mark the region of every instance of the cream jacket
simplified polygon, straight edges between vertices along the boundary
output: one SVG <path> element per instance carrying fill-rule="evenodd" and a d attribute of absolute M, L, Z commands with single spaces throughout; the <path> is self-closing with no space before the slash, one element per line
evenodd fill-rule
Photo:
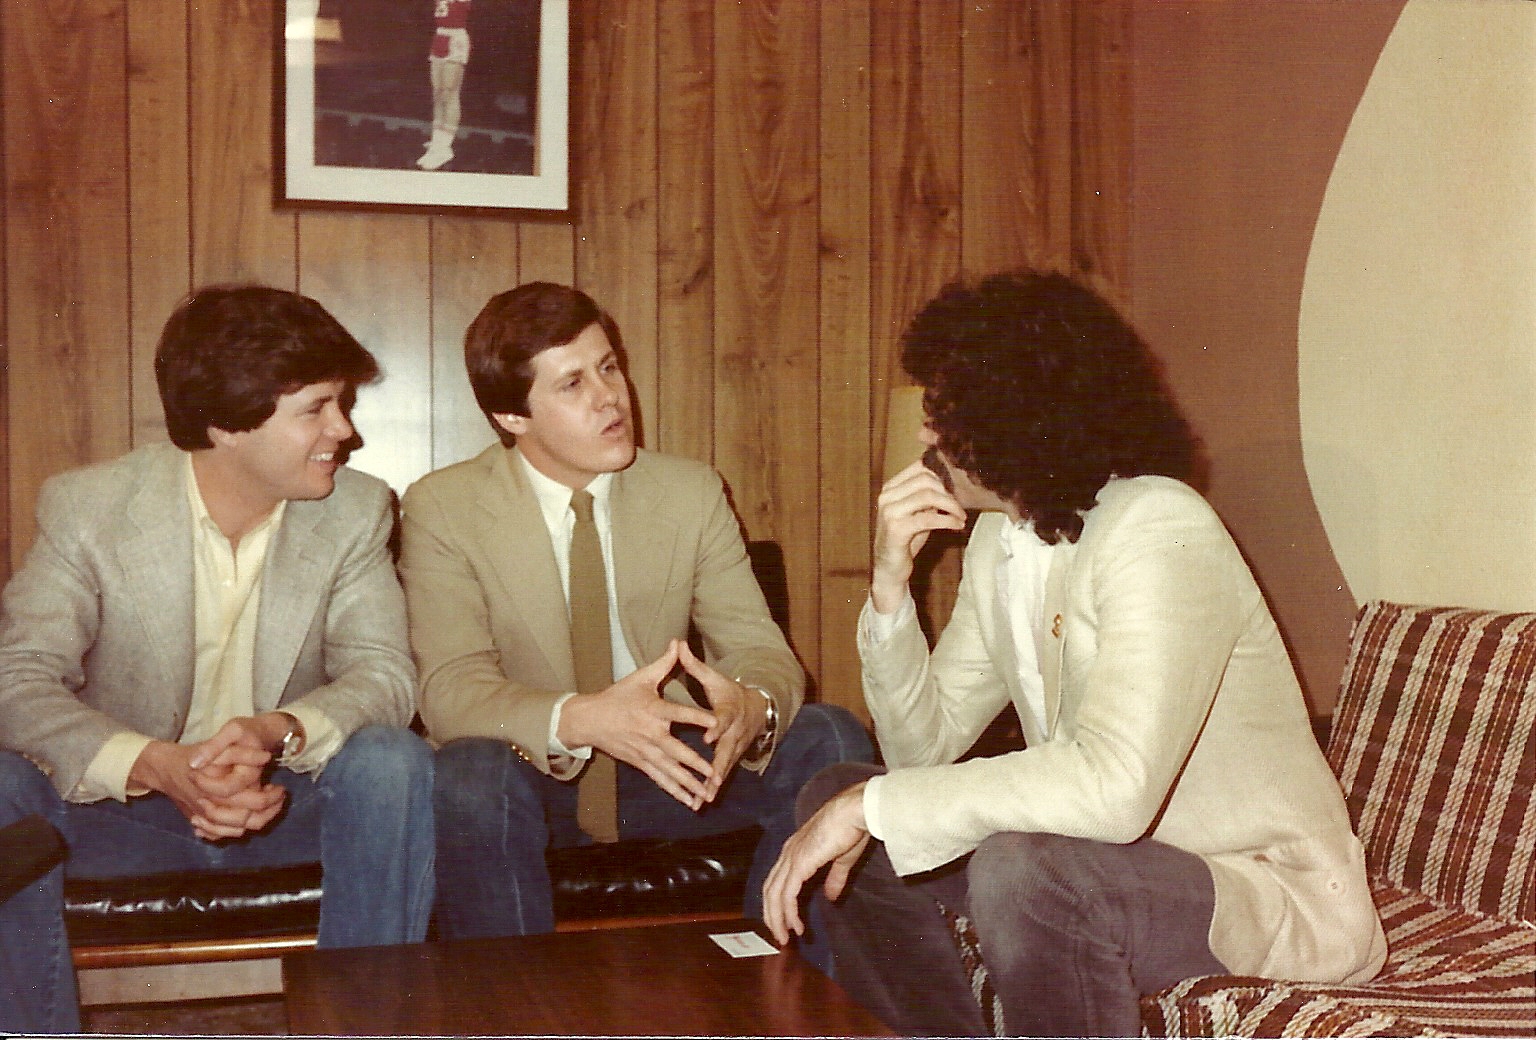
<path fill-rule="evenodd" d="M 1028 750 L 989 759 L 955 762 L 1007 702 L 1023 703 L 995 585 L 1002 513 L 981 516 L 969 543 L 956 608 L 932 655 L 915 621 L 902 625 L 879 647 L 861 646 L 866 697 L 891 774 L 878 781 L 879 822 L 891 860 L 902 875 L 930 869 L 964 855 L 996 831 L 1049 832 L 1120 844 L 1148 837 L 1197 854 L 1210 866 L 1217 890 L 1210 949 L 1232 972 L 1295 980 L 1359 982 L 1376 974 L 1386 955 L 1385 939 L 1368 889 L 1362 847 L 1351 831 L 1341 793 L 1314 739 L 1297 680 L 1269 610 L 1234 542 L 1203 498 L 1183 484 L 1160 476 L 1111 481 L 1101 490 L 1077 543 L 1054 547 L 1037 650 L 1046 688 L 1044 729 L 1022 710 Z"/>

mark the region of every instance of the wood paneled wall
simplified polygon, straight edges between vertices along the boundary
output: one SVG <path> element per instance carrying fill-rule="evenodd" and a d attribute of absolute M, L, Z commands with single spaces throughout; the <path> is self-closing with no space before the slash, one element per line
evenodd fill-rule
<path fill-rule="evenodd" d="M 4 253 L 0 285 L 7 377 L 1 405 L 8 435 L 0 463 L 0 568 L 16 563 L 32 541 L 35 492 L 48 475 L 163 436 L 150 365 L 158 329 L 178 297 L 199 284 L 253 279 L 315 296 L 381 358 L 387 379 L 364 392 L 356 417 L 367 444 L 355 461 L 397 487 L 490 443 L 461 370 L 462 331 L 489 294 L 536 277 L 577 283 L 621 323 L 647 445 L 711 462 L 724 474 L 750 537 L 779 539 L 789 560 L 793 641 L 826 699 L 862 710 L 852 633 L 867 583 L 872 495 L 897 337 L 910 312 L 951 276 L 1030 262 L 1089 274 L 1116 294 L 1124 291 L 1130 109 L 1126 66 L 1130 0 L 572 0 L 572 216 L 562 220 L 278 210 L 272 203 L 274 0 L 3 0 Z"/>

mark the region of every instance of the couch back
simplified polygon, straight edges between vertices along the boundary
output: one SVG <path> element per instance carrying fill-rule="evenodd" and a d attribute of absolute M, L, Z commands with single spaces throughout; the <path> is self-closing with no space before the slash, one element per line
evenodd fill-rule
<path fill-rule="evenodd" d="M 1400 887 L 1418 890 L 1439 902 L 1520 922 L 1536 919 L 1536 616 L 1440 607 L 1406 606 L 1379 601 L 1366 604 L 1357 616 L 1328 750 L 1329 760 L 1344 789 L 1350 816 L 1365 846 L 1371 875 Z"/>

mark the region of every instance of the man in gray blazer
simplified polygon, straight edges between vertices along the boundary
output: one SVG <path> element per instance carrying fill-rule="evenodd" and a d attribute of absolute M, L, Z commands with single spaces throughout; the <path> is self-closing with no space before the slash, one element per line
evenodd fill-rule
<path fill-rule="evenodd" d="M 789 840 L 765 887 L 765 920 L 781 940 L 800 927 L 795 895 L 824 866 L 827 896 L 843 900 L 828 916 L 840 982 L 906 1036 L 976 1032 L 984 1024 L 939 905 L 973 921 L 1010 1035 L 1136 1036 L 1139 997 L 1190 976 L 1225 972 L 1314 981 L 1363 981 L 1378 971 L 1387 950 L 1340 790 L 1313 738 L 1300 689 L 1273 619 L 1238 549 L 1209 504 L 1186 483 L 1195 468 L 1195 440 L 1161 384 L 1150 350 L 1101 298 L 1061 276 L 1023 272 L 949 287 L 921 311 L 906 334 L 902 363 L 923 389 L 932 471 L 916 463 L 887 482 L 879 498 L 872 585 L 859 630 L 865 694 L 889 772 L 842 770 L 813 779 L 802 799 L 803 827 Z M 955 610 L 931 653 L 907 591 L 914 557 L 934 530 L 963 528 L 967 511 L 981 512 L 968 544 Z M 1011 754 L 957 761 L 985 727 L 1009 703 L 1017 710 L 1028 747 Z"/>
<path fill-rule="evenodd" d="M 321 946 L 375 945 L 423 940 L 433 895 L 432 755 L 407 728 L 414 711 L 415 672 L 409 656 L 403 597 L 387 547 L 393 521 L 388 488 L 341 465 L 355 434 L 347 416 L 357 388 L 378 375 L 375 359 L 316 302 L 290 292 L 249 286 L 203 289 L 184 301 L 165 326 L 154 363 L 172 445 L 155 445 L 48 480 L 39 496 L 37 540 L 0 601 L 0 826 L 31 812 L 48 818 L 69 843 L 68 861 L 0 908 L 0 1029 L 27 1032 L 77 1031 L 79 1018 L 62 907 L 63 876 L 108 877 L 193 869 L 233 870 L 320 860 L 325 876 L 318 939 Z"/>

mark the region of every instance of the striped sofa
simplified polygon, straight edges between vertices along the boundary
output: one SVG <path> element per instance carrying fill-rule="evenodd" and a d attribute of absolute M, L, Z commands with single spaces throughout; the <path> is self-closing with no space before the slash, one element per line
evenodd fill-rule
<path fill-rule="evenodd" d="M 1353 627 L 1351 647 L 1327 752 L 1366 852 L 1373 890 L 1390 949 L 1383 971 L 1368 985 L 1329 986 L 1233 976 L 1196 977 L 1142 1000 L 1144 1033 L 1153 1036 L 1536 1036 L 1536 643 L 1536 615 L 1372 602 L 1361 609 Z M 977 995 L 1000 1036 L 1006 1029 L 967 921 L 953 918 Z"/>

